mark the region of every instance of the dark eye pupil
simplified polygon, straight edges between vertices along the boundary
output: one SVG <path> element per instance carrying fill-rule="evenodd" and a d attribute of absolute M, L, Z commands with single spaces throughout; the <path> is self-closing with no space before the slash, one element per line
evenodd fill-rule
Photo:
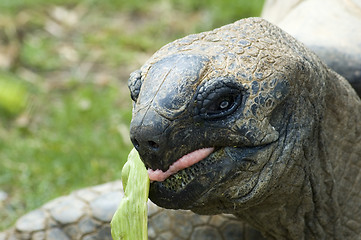
<path fill-rule="evenodd" d="M 230 102 L 227 98 L 226 100 L 222 100 L 219 105 L 219 109 L 222 110 L 228 108 L 230 106 Z"/>

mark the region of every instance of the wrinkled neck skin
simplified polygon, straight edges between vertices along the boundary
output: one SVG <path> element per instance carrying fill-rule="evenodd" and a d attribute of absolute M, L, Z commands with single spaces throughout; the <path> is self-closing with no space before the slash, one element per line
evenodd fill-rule
<path fill-rule="evenodd" d="M 274 117 L 273 122 L 288 122 L 279 129 L 280 139 L 274 145 L 267 164 L 263 166 L 261 179 L 266 182 L 266 191 L 251 198 L 247 202 L 244 198 L 223 199 L 220 204 L 224 207 L 223 212 L 232 213 L 261 231 L 263 235 L 270 239 L 350 239 L 356 236 L 361 236 L 361 126 L 361 102 L 359 98 L 345 80 L 333 72 L 327 72 L 326 83 L 314 84 L 313 88 L 302 87 L 296 100 L 291 98 L 285 101 L 286 107 Z M 196 209 L 192 210 L 202 214 L 202 210 Z M 222 189 L 230 188 L 226 184 Z"/>
<path fill-rule="evenodd" d="M 240 211 L 236 214 L 240 219 L 245 219 L 252 225 L 261 230 L 265 236 L 271 239 L 349 239 L 356 236 L 361 236 L 361 126 L 361 107 L 360 100 L 343 78 L 340 82 L 334 74 L 330 73 L 325 86 L 324 109 L 318 114 L 312 109 L 322 102 L 303 102 L 310 111 L 304 114 L 316 117 L 301 127 L 304 135 L 301 141 L 293 141 L 292 146 L 278 146 L 285 152 L 280 155 L 296 156 L 288 161 L 289 166 L 275 185 L 273 191 L 261 204 Z M 285 133 L 283 138 L 295 138 L 299 137 L 296 132 Z M 280 142 L 290 142 L 286 139 Z M 291 161 L 298 158 L 297 162 Z"/>

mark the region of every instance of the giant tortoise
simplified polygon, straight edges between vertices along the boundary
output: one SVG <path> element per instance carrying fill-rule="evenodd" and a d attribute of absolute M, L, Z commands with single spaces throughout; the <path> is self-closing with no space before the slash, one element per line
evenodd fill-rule
<path fill-rule="evenodd" d="M 134 103 L 131 127 L 131 139 L 149 171 L 151 180 L 150 199 L 162 209 L 149 202 L 149 239 L 264 239 L 358 239 L 361 234 L 361 100 L 347 80 L 326 66 L 319 58 L 304 45 L 276 26 L 260 18 L 248 18 L 212 31 L 188 36 L 170 43 L 159 50 L 138 70 L 131 74 L 129 86 Z M 110 239 L 109 222 L 121 196 L 122 188 L 120 182 L 116 182 L 78 191 L 53 201 L 19 219 L 14 228 L 0 234 L 0 239 Z M 162 208 L 185 209 L 176 211 Z"/>

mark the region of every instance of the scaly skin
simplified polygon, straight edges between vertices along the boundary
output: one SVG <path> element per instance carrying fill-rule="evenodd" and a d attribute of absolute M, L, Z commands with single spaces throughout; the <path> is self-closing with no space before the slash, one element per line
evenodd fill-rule
<path fill-rule="evenodd" d="M 19 219 L 13 228 L 1 233 L 0 234 L 0 240 L 26 239 L 38 240 L 42 239 L 53 240 L 102 240 L 111 239 L 110 228 L 110 221 L 123 195 L 123 189 L 120 181 L 116 181 L 101 185 L 78 190 L 69 195 L 58 198 L 33 211 Z M 184 240 L 220 240 L 263 239 L 259 233 L 238 221 L 232 216 L 228 215 L 206 216 L 201 216 L 188 211 L 178 211 L 162 209 L 149 201 L 148 206 L 149 226 L 148 228 L 149 240 L 165 239 Z"/>
<path fill-rule="evenodd" d="M 146 166 L 164 171 L 175 161 L 183 155 L 200 148 L 213 147 L 218 149 L 208 157 L 188 169 L 182 170 L 163 182 L 151 183 L 150 198 L 157 204 L 165 208 L 189 209 L 197 213 L 208 214 L 230 213 L 249 223 L 270 239 L 354 239 L 361 235 L 361 101 L 347 81 L 320 61 L 318 57 L 300 43 L 277 27 L 259 18 L 242 20 L 212 31 L 188 36 L 166 45 L 153 55 L 139 71 L 134 73 L 130 80 L 130 88 L 135 101 L 131 126 L 132 140 Z M 207 106 L 206 100 L 214 98 L 210 93 L 200 94 L 206 88 L 230 85 L 243 95 L 241 104 L 227 116 L 209 120 L 209 115 L 202 115 L 202 106 Z"/>

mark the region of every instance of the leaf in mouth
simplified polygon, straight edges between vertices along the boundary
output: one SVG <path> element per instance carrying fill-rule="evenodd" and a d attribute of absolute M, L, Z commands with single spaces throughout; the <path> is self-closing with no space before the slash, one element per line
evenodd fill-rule
<path fill-rule="evenodd" d="M 149 191 L 149 185 L 150 183 L 147 171 L 136 150 L 134 148 L 128 156 L 128 160 L 124 166 L 122 172 L 122 179 L 124 190 L 124 197 L 121 201 L 119 206 L 111 221 L 111 233 L 114 240 L 132 240 L 136 239 L 143 240 L 148 240 L 147 227 L 147 203 Z"/>

